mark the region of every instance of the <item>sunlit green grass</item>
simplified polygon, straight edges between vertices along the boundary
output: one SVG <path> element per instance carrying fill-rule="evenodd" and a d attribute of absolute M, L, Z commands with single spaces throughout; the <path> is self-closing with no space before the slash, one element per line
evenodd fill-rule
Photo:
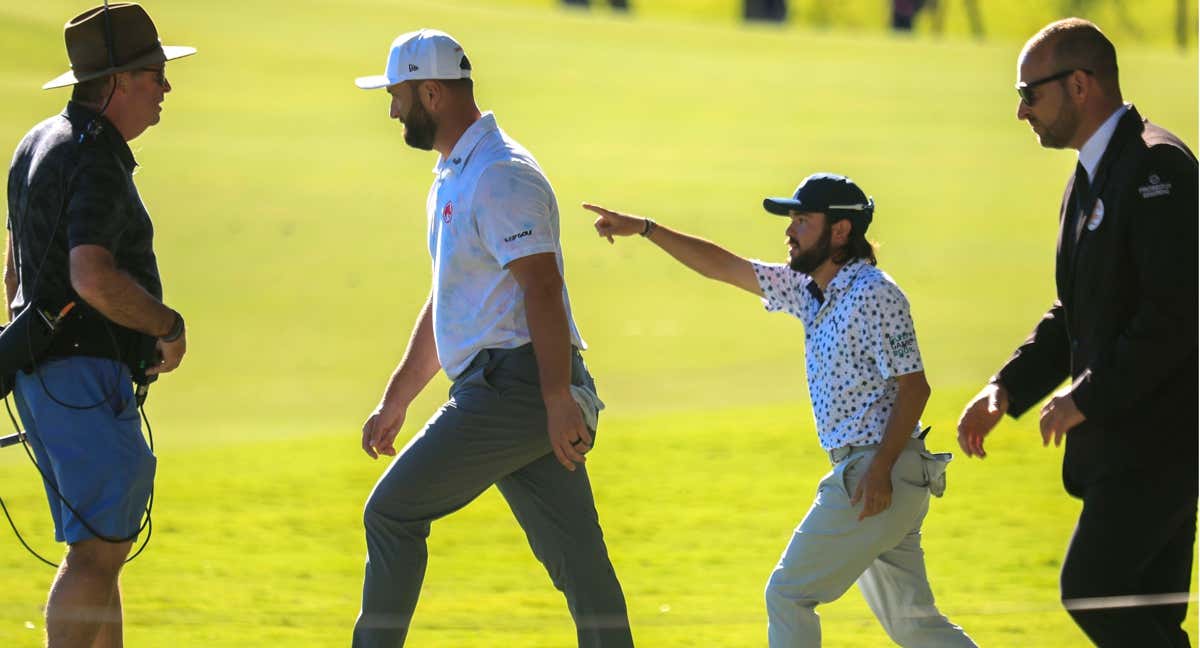
<path fill-rule="evenodd" d="M 154 218 L 168 301 L 188 317 L 190 354 L 181 370 L 154 387 L 149 406 L 160 457 L 154 541 L 125 574 L 129 646 L 344 646 L 357 608 L 363 556 L 360 507 L 382 468 L 358 450 L 358 430 L 404 347 L 430 279 L 422 209 L 434 158 L 405 148 L 383 93 L 358 91 L 351 79 L 382 70 L 387 45 L 398 32 L 433 25 L 457 35 L 471 55 L 480 103 L 539 158 L 559 194 L 568 282 L 590 362 L 608 408 L 590 469 L 609 546 L 628 598 L 636 637 L 643 646 L 754 646 L 766 643 L 762 586 L 823 473 L 803 376 L 803 339 L 799 321 L 763 312 L 754 298 L 692 276 L 641 240 L 599 241 L 578 203 L 587 200 L 643 213 L 761 259 L 783 258 L 783 222 L 762 214 L 761 197 L 788 193 L 812 170 L 836 170 L 856 178 L 880 205 L 870 234 L 881 243 L 880 263 L 909 293 L 934 394 L 927 415 L 938 448 L 951 449 L 953 423 L 962 404 L 1021 340 L 1050 302 L 1057 203 L 1073 164 L 1070 152 L 1044 152 L 1015 114 L 1014 61 L 1024 33 L 989 40 L 898 38 L 877 31 L 744 28 L 714 12 L 646 6 L 631 18 L 561 11 L 543 2 L 147 2 L 166 42 L 196 45 L 200 55 L 168 65 L 172 84 L 161 125 L 133 143 L 141 192 Z M 1033 419 L 1003 425 L 986 462 L 955 459 L 947 498 L 935 501 L 924 540 L 941 609 L 986 646 L 1078 646 L 1086 643 L 1057 603 L 1057 568 L 1079 507 L 1058 484 L 1059 450 L 1040 448 Z M 573 641 L 569 615 L 500 499 L 493 492 L 433 528 L 431 563 L 411 642 L 415 646 L 565 646 Z M 11 150 L 32 123 L 60 109 L 68 95 L 36 89 L 65 68 L 60 25 L 83 6 L 56 0 L 0 7 L 0 84 L 0 149 Z M 1116 36 L 1127 98 L 1193 146 L 1197 140 L 1197 58 Z M 0 645 L 36 645 L 49 570 L 36 564 L 11 540 L 0 542 Z M 54 554 L 40 483 L 18 450 L 0 455 L 0 492 L 35 545 Z M 855 591 L 823 611 L 827 646 L 874 646 L 888 643 Z M 446 394 L 439 377 L 410 411 L 410 434 Z"/>

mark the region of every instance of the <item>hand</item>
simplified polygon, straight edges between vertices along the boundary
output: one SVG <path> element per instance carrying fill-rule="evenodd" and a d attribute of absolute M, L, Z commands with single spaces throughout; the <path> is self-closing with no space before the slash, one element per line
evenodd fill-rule
<path fill-rule="evenodd" d="M 1070 394 L 1071 386 L 1068 386 L 1054 395 L 1040 411 L 1040 428 L 1044 447 L 1048 446 L 1052 436 L 1056 447 L 1060 446 L 1063 438 L 1068 431 L 1084 421 L 1085 417 L 1077 407 Z"/>
<path fill-rule="evenodd" d="M 615 242 L 613 236 L 628 236 L 639 234 L 645 230 L 646 224 L 646 218 L 619 213 L 590 203 L 583 203 L 582 207 L 599 215 L 594 222 L 594 226 L 599 236 L 606 238 L 611 243 Z"/>
<path fill-rule="evenodd" d="M 577 403 L 568 395 L 547 401 L 547 416 L 549 440 L 556 458 L 568 471 L 574 471 L 577 463 L 583 463 L 587 460 L 583 455 L 590 450 L 593 440 L 583 420 L 582 414 Z"/>
<path fill-rule="evenodd" d="M 982 389 L 964 409 L 958 423 L 958 441 L 961 447 L 968 456 L 987 457 L 983 445 L 984 439 L 1008 410 L 1009 402 L 1007 391 L 1003 386 L 996 383 L 990 383 Z"/>
<path fill-rule="evenodd" d="M 362 449 L 373 459 L 377 459 L 380 454 L 395 456 L 396 451 L 394 443 L 406 417 L 407 405 L 395 406 L 387 403 L 385 398 L 371 414 L 362 428 Z"/>
<path fill-rule="evenodd" d="M 861 501 L 865 503 L 858 517 L 859 521 L 882 512 L 890 506 L 893 489 L 891 479 L 891 467 L 884 462 L 878 460 L 877 456 L 872 461 L 865 475 L 860 481 L 850 502 L 853 507 Z"/>
<path fill-rule="evenodd" d="M 156 341 L 156 348 L 160 360 L 158 364 L 152 365 L 146 369 L 146 375 L 156 375 L 171 372 L 179 366 L 186 352 L 186 331 L 179 338 L 171 342 L 165 342 L 161 338 Z"/>

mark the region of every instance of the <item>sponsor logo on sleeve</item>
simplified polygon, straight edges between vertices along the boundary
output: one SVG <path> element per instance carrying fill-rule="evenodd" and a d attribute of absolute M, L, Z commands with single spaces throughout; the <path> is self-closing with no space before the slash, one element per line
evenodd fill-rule
<path fill-rule="evenodd" d="M 448 201 L 445 205 L 442 211 L 442 219 L 445 224 L 450 224 L 453 214 L 453 206 L 451 201 Z"/>
<path fill-rule="evenodd" d="M 506 243 L 510 243 L 519 239 L 532 235 L 533 231 L 532 229 L 527 229 L 520 232 L 511 235 L 504 238 L 503 241 Z"/>
<path fill-rule="evenodd" d="M 1148 179 L 1147 184 L 1138 188 L 1139 192 L 1144 199 L 1169 195 L 1172 187 L 1171 182 L 1164 183 L 1157 174 L 1151 174 Z"/>
<path fill-rule="evenodd" d="M 914 353 L 916 348 L 915 334 L 911 332 L 906 332 L 897 335 L 885 334 L 893 355 L 899 358 L 906 358 Z"/>

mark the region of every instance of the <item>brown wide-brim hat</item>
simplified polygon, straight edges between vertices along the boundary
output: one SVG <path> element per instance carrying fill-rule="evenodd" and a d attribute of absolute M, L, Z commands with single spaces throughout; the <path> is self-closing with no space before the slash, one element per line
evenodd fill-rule
<path fill-rule="evenodd" d="M 83 13 L 64 24 L 64 34 L 71 70 L 44 84 L 41 89 L 59 88 L 121 72 L 140 68 L 195 54 L 197 49 L 186 46 L 163 46 L 150 16 L 137 3 L 113 3 L 106 8 L 100 5 Z"/>

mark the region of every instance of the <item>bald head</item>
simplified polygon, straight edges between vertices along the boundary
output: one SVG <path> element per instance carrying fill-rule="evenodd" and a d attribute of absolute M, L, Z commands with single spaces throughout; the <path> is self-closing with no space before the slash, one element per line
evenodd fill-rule
<path fill-rule="evenodd" d="M 1049 66 L 1057 70 L 1083 69 L 1090 72 L 1106 99 L 1120 103 L 1121 97 L 1115 48 L 1112 43 L 1094 23 L 1080 18 L 1067 18 L 1049 24 L 1028 40 L 1021 54 L 1022 60 L 1032 57 L 1048 58 Z"/>

